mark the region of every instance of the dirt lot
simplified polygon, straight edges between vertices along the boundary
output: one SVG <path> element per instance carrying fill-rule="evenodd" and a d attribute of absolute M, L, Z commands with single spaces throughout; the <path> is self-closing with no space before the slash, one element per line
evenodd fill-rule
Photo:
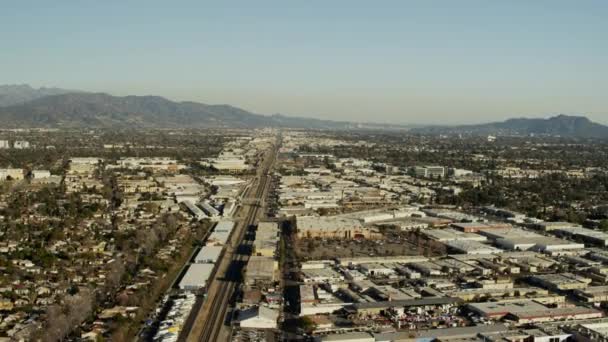
<path fill-rule="evenodd" d="M 404 255 L 417 255 L 415 246 L 405 241 L 395 242 L 364 240 L 352 240 L 334 239 L 330 240 L 312 239 L 302 239 L 297 242 L 296 248 L 298 257 L 302 260 L 331 259 L 339 257 L 385 256 Z"/>

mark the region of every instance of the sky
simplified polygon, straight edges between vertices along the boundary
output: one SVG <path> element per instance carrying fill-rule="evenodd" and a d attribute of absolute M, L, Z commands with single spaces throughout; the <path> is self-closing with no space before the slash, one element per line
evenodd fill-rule
<path fill-rule="evenodd" d="M 409 124 L 454 124 L 496 121 L 511 117 L 546 117 L 556 114 L 581 114 L 601 123 L 608 123 L 608 1 L 522 0 L 496 1 L 480 0 L 360 1 L 354 0 L 258 1 L 39 1 L 22 0 L 5 2 L 0 11 L 0 84 L 29 84 L 36 87 L 49 86 L 122 95 L 160 95 L 173 100 L 189 100 L 213 104 L 225 103 L 263 114 L 280 114 L 352 121 Z"/>

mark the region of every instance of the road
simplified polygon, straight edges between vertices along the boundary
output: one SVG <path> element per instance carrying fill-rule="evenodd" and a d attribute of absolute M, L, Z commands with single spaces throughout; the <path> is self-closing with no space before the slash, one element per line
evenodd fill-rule
<path fill-rule="evenodd" d="M 213 278 L 210 280 L 206 300 L 198 308 L 198 312 L 184 325 L 179 341 L 228 341 L 230 333 L 228 309 L 235 296 L 235 292 L 241 280 L 243 270 L 246 266 L 252 241 L 244 238 L 250 227 L 257 223 L 260 216 L 264 214 L 263 204 L 268 192 L 268 186 L 270 182 L 270 171 L 274 165 L 278 151 L 278 142 L 272 150 L 266 153 L 253 184 L 243 198 L 243 205 L 237 214 L 244 215 L 244 219 L 238 223 Z"/>

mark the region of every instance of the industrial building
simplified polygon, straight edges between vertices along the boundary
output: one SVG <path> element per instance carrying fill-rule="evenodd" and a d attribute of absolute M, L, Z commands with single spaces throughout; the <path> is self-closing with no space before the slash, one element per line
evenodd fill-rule
<path fill-rule="evenodd" d="M 468 233 L 449 228 L 444 229 L 440 229 L 424 230 L 423 234 L 434 240 L 442 242 L 449 241 L 460 240 L 475 241 L 482 242 L 487 240 L 487 238 L 481 235 L 472 233 Z"/>
<path fill-rule="evenodd" d="M 195 219 L 199 221 L 208 217 L 199 207 L 195 205 L 192 201 L 187 200 L 182 202 L 187 208 Z"/>
<path fill-rule="evenodd" d="M 178 285 L 181 290 L 195 291 L 205 287 L 214 267 L 214 264 L 209 264 L 201 263 L 199 264 L 191 264 L 181 280 Z"/>
<path fill-rule="evenodd" d="M 482 243 L 477 241 L 463 240 L 452 240 L 444 242 L 444 243 L 448 248 L 458 253 L 469 254 L 492 254 L 501 253 L 502 250 Z"/>
<path fill-rule="evenodd" d="M 245 310 L 239 312 L 238 320 L 240 328 L 245 329 L 277 329 L 277 322 L 279 315 L 278 311 L 267 307 L 258 305 Z"/>
<path fill-rule="evenodd" d="M 271 257 L 275 256 L 278 247 L 279 237 L 279 230 L 277 222 L 259 222 L 256 232 L 256 236 L 254 242 L 254 254 L 260 256 L 264 256 Z"/>
<path fill-rule="evenodd" d="M 549 274 L 535 275 L 530 278 L 530 282 L 551 290 L 558 291 L 580 290 L 587 288 L 592 281 L 591 279 L 580 276 L 570 273 L 564 273 L 562 274 Z"/>
<path fill-rule="evenodd" d="M 205 213 L 211 217 L 216 217 L 220 216 L 220 211 L 215 208 L 207 201 L 204 201 L 200 203 L 200 205 Z"/>
<path fill-rule="evenodd" d="M 605 247 L 608 246 L 608 234 L 603 232 L 585 228 L 579 227 L 570 227 L 566 228 L 556 228 L 551 231 L 558 236 L 568 236 L 588 243 L 593 245 Z"/>
<path fill-rule="evenodd" d="M 572 250 L 579 250 L 584 248 L 584 244 L 569 241 L 553 237 L 541 235 L 534 232 L 517 228 L 505 228 L 501 229 L 480 229 L 479 234 L 486 236 L 493 241 L 499 247 L 510 250 L 522 250 L 520 251 L 532 250 L 542 252 L 555 253 L 564 252 Z"/>
<path fill-rule="evenodd" d="M 197 263 L 212 263 L 212 264 L 216 263 L 220 256 L 223 250 L 223 246 L 203 246 L 199 251 L 195 257 L 194 262 Z"/>
<path fill-rule="evenodd" d="M 278 263 L 272 257 L 256 256 L 251 256 L 247 265 L 244 280 L 245 284 L 250 286 L 255 285 L 262 285 L 258 287 L 263 287 L 272 283 L 277 280 Z"/>

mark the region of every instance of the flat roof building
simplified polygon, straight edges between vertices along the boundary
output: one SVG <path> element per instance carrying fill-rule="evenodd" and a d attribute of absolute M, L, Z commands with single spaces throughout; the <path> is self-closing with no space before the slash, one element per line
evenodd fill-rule
<path fill-rule="evenodd" d="M 259 284 L 263 285 L 273 283 L 276 279 L 276 275 L 278 268 L 278 264 L 272 257 L 256 256 L 251 256 L 247 265 L 244 279 L 245 284 L 250 285 Z"/>
<path fill-rule="evenodd" d="M 220 256 L 224 246 L 203 246 L 197 254 L 194 259 L 195 263 L 216 263 Z"/>
<path fill-rule="evenodd" d="M 178 287 L 183 290 L 195 291 L 205 287 L 214 267 L 214 264 L 191 264 L 181 280 L 180 280 Z"/>
<path fill-rule="evenodd" d="M 297 238 L 313 238 L 317 237 L 322 238 L 343 238 L 347 239 L 362 238 L 378 238 L 382 235 L 374 228 L 365 227 L 361 224 L 360 220 L 341 217 L 335 217 L 330 216 L 326 217 L 297 217 Z"/>
<path fill-rule="evenodd" d="M 459 240 L 445 241 L 444 243 L 448 248 L 457 252 L 457 253 L 472 254 L 494 254 L 501 253 L 502 250 L 482 243 L 477 241 Z"/>

